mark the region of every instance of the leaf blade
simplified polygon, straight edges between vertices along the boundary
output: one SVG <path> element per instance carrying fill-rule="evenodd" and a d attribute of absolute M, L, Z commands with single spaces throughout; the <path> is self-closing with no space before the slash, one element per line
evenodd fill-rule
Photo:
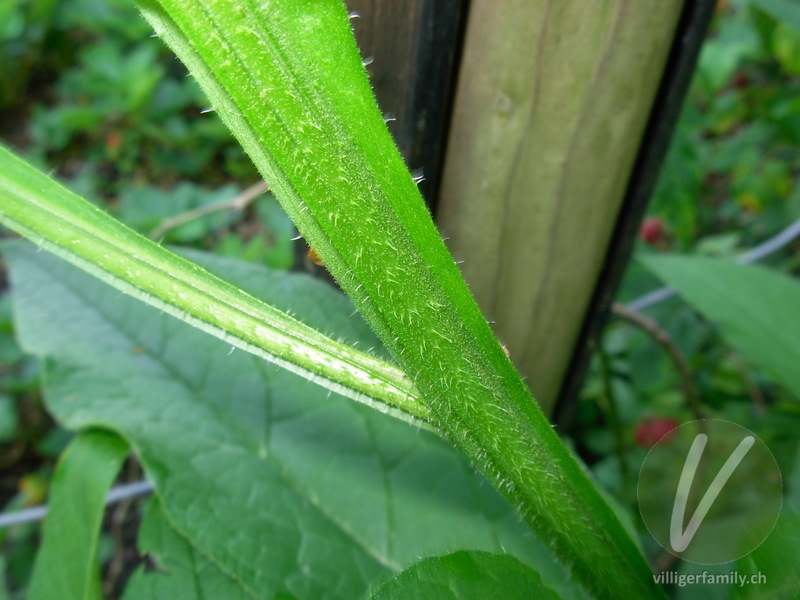
<path fill-rule="evenodd" d="M 97 562 L 97 548 L 105 507 L 106 495 L 128 453 L 128 445 L 118 437 L 105 431 L 86 431 L 78 436 L 69 446 L 60 460 L 53 480 L 49 511 L 44 527 L 44 537 L 36 558 L 28 597 L 32 600 L 48 600 L 59 597 L 101 600 L 100 571 Z"/>
<path fill-rule="evenodd" d="M 738 350 L 800 398 L 800 348 L 796 342 L 800 337 L 800 322 L 797 318 L 797 308 L 800 304 L 800 283 L 786 276 L 759 266 L 738 264 L 725 260 L 700 257 L 652 256 L 639 258 L 643 264 L 679 292 L 694 308 L 718 325 L 723 335 Z"/>
<path fill-rule="evenodd" d="M 157 564 L 157 571 L 148 573 L 142 566 L 132 575 L 123 595 L 123 600 L 190 600 L 206 598 L 223 598 L 227 600 L 244 600 L 252 598 L 243 588 L 200 553 L 172 527 L 156 498 L 151 501 L 140 527 L 138 545 L 141 553 L 149 555 Z"/>
<path fill-rule="evenodd" d="M 513 552 L 532 564 L 544 564 L 549 575 L 569 587 L 564 567 L 554 560 L 543 543 L 528 532 L 511 509 L 459 455 L 443 441 L 341 398 L 326 398 L 324 390 L 241 351 L 230 354 L 227 345 L 97 282 L 49 255 L 18 246 L 7 251 L 15 300 L 16 328 L 25 349 L 47 359 L 45 395 L 49 410 L 68 428 L 96 426 L 120 432 L 140 458 L 174 529 L 252 596 L 269 598 L 279 590 L 301 598 L 365 598 L 370 582 L 386 578 L 421 555 L 447 552 L 459 547 Z M 190 256 L 279 307 L 295 311 L 314 327 L 328 322 L 330 335 L 363 344 L 378 343 L 363 322 L 357 329 L 350 302 L 321 282 L 193 252 Z M 577 591 L 571 597 L 585 600 Z"/>
<path fill-rule="evenodd" d="M 511 556 L 478 552 L 461 551 L 447 556 L 427 558 L 417 563 L 380 587 L 372 596 L 372 600 L 468 600 L 479 598 L 483 600 L 532 597 L 558 600 L 560 596 L 544 585 L 538 572 Z"/>

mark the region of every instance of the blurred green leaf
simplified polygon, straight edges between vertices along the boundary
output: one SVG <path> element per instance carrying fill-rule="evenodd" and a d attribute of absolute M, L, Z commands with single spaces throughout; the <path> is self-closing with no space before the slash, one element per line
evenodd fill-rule
<path fill-rule="evenodd" d="M 779 22 L 783 22 L 790 26 L 800 35 L 800 4 L 792 0 L 749 0 L 750 4 L 763 10 Z"/>
<path fill-rule="evenodd" d="M 221 238 L 215 248 L 215 253 L 249 262 L 257 262 L 276 269 L 288 269 L 293 266 L 295 259 L 295 247 L 293 241 L 296 231 L 292 222 L 272 195 L 266 194 L 256 199 L 255 205 L 259 229 L 252 237 L 246 238 L 240 233 L 235 230 Z"/>
<path fill-rule="evenodd" d="M 41 26 L 51 20 L 54 11 L 58 4 L 59 0 L 28 0 L 23 3 L 27 10 L 28 17 L 31 24 Z"/>
<path fill-rule="evenodd" d="M 75 436 L 74 432 L 68 431 L 56 425 L 52 427 L 36 445 L 36 449 L 43 457 L 56 458 L 64 451 Z"/>
<path fill-rule="evenodd" d="M 93 31 L 97 37 L 105 37 L 130 42 L 137 41 L 148 36 L 151 32 L 145 21 L 138 16 L 132 3 L 127 0 L 61 0 L 56 3 L 57 7 L 56 20 L 59 27 L 66 30 L 78 28 L 88 31 Z"/>
<path fill-rule="evenodd" d="M 49 513 L 44 526 L 44 537 L 37 556 L 28 596 L 28 600 L 52 600 L 59 598 L 91 600 L 102 599 L 97 559 L 99 534 L 105 510 L 106 495 L 128 453 L 127 444 L 118 437 L 103 431 L 88 431 L 78 436 L 62 457 L 53 479 L 49 503 Z"/>
<path fill-rule="evenodd" d="M 757 57 L 760 49 L 760 43 L 757 34 L 746 20 L 740 19 L 728 19 L 720 23 L 719 29 L 713 37 L 706 42 L 701 51 L 698 64 L 698 77 L 709 93 L 714 93 L 720 90 L 728 81 L 744 60 Z"/>
<path fill-rule="evenodd" d="M 168 191 L 151 184 L 124 189 L 119 198 L 119 218 L 126 224 L 140 232 L 147 234 L 168 219 L 189 211 L 231 199 L 240 191 L 237 185 L 229 184 L 212 190 L 189 182 L 181 182 Z M 222 210 L 192 220 L 169 231 L 163 241 L 167 243 L 184 243 L 197 242 L 210 233 L 231 224 L 235 219 L 241 217 L 241 211 Z"/>
<path fill-rule="evenodd" d="M 98 130 L 101 126 L 104 116 L 95 106 L 79 106 L 68 104 L 63 104 L 49 109 L 38 107 L 34 109 L 30 124 L 30 129 L 34 144 L 40 149 L 47 151 L 59 150 L 63 149 L 71 142 L 73 137 L 77 132 Z"/>
<path fill-rule="evenodd" d="M 23 356 L 14 337 L 12 321 L 11 298 L 11 294 L 2 294 L 0 297 L 0 363 L 3 363 L 7 370 L 13 364 L 21 360 Z M 6 371 L 0 379 L 1 382 L 10 375 Z"/>
<path fill-rule="evenodd" d="M 787 73 L 794 75 L 800 75 L 800 30 L 791 27 L 786 23 L 779 23 L 774 31 L 772 39 L 772 49 L 775 56 Z"/>
<path fill-rule="evenodd" d="M 741 265 L 723 260 L 695 257 L 669 256 L 646 256 L 638 259 L 680 293 L 692 306 L 717 325 L 725 338 L 746 357 L 789 389 L 796 396 L 800 398 L 800 321 L 797 316 L 800 305 L 800 283 L 786 275 L 757 266 Z"/>
<path fill-rule="evenodd" d="M 292 241 L 296 234 L 296 230 L 291 220 L 274 197 L 269 195 L 260 197 L 256 202 L 256 209 L 259 220 L 267 230 L 265 255 L 262 260 L 267 266 L 279 269 L 289 269 L 294 263 L 294 245 Z"/>
<path fill-rule="evenodd" d="M 768 538 L 749 555 L 739 560 L 737 564 L 737 572 L 746 577 L 752 577 L 753 581 L 736 588 L 735 598 L 750 600 L 797 600 L 800 587 L 800 565 L 797 560 L 800 555 L 800 514 L 790 509 L 784 511 Z"/>
<path fill-rule="evenodd" d="M 460 551 L 446 556 L 426 558 L 384 584 L 371 596 L 372 600 L 504 600 L 515 598 L 538 598 L 555 600 L 560 597 L 543 583 L 539 573 L 512 556 L 482 552 Z"/>
<path fill-rule="evenodd" d="M 4 394 L 0 394 L 0 443 L 13 441 L 15 436 L 19 420 L 18 417 L 14 400 L 10 397 Z"/>
<path fill-rule="evenodd" d="M 20 0 L 0 0 L 0 42 L 5 42 L 13 39 L 21 35 L 25 27 L 25 21 L 21 10 L 19 10 L 22 3 Z"/>
<path fill-rule="evenodd" d="M 127 115 L 141 115 L 152 97 L 159 81 L 163 78 L 165 69 L 156 59 L 161 47 L 156 41 L 147 39 L 129 49 L 124 48 L 116 40 L 110 39 L 85 47 L 79 54 L 79 64 L 63 74 L 59 84 L 59 92 L 62 100 L 79 105 L 89 103 L 96 107 L 107 119 L 118 119 Z"/>
<path fill-rule="evenodd" d="M 0 600 L 11 600 L 8 590 L 7 586 L 6 577 L 6 561 L 4 556 L 0 554 Z"/>

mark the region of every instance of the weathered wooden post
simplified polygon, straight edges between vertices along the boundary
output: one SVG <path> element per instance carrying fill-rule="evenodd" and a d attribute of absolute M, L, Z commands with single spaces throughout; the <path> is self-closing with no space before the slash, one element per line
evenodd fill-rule
<path fill-rule="evenodd" d="M 348 4 L 362 16 L 355 29 L 365 54 L 375 55 L 373 83 L 384 110 L 397 111 L 395 134 L 411 168 L 424 168 L 429 186 L 424 190 L 436 209 L 436 218 L 476 297 L 544 409 L 551 412 L 559 396 L 574 389 L 585 362 L 587 339 L 595 333 L 630 254 L 632 237 L 649 194 L 714 4 L 711 0 L 476 0 L 460 2 L 353 0 Z"/>

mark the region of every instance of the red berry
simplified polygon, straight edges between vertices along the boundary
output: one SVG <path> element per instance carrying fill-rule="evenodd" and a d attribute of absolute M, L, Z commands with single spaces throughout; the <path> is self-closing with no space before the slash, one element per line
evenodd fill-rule
<path fill-rule="evenodd" d="M 653 246 L 663 240 L 664 236 L 664 230 L 663 223 L 660 217 L 648 217 L 642 222 L 639 232 L 640 239 Z"/>
<path fill-rule="evenodd" d="M 751 85 L 751 81 L 749 77 L 745 72 L 740 70 L 735 73 L 732 78 L 731 81 L 732 86 L 737 89 L 741 89 L 747 87 Z"/>
<path fill-rule="evenodd" d="M 645 419 L 636 426 L 635 433 L 635 441 L 638 446 L 646 448 L 651 448 L 663 437 L 679 426 L 678 420 L 673 418 L 654 417 Z"/>

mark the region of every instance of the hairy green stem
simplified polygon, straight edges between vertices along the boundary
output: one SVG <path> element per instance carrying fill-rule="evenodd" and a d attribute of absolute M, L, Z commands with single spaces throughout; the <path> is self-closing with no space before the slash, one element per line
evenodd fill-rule
<path fill-rule="evenodd" d="M 231 344 L 274 362 L 337 392 L 408 422 L 436 432 L 436 421 L 419 398 L 419 394 L 403 372 L 393 365 L 327 337 L 290 317 L 281 311 L 258 300 L 142 236 L 0 147 L 0 222 L 56 254 L 114 286 Z"/>
<path fill-rule="evenodd" d="M 190 68 L 226 125 L 233 131 L 299 229 L 423 394 L 423 399 L 450 440 L 486 474 L 590 590 L 602 598 L 662 598 L 643 557 L 551 427 L 493 335 L 441 239 L 390 136 L 374 100 L 341 0 L 140 0 L 139 6 L 156 31 Z"/>

